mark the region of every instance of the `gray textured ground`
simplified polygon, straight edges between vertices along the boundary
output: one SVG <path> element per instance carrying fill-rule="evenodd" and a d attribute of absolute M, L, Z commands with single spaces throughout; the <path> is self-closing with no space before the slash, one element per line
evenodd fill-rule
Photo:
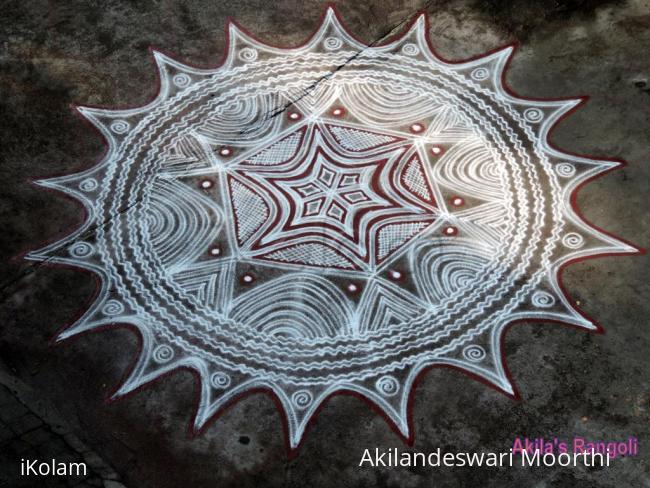
<path fill-rule="evenodd" d="M 516 435 L 621 437 L 638 436 L 642 455 L 617 461 L 610 469 L 520 469 L 369 470 L 356 467 L 364 447 L 402 447 L 400 439 L 363 403 L 346 395 L 331 399 L 309 431 L 296 459 L 287 460 L 280 418 L 271 400 L 262 394 L 249 397 L 229 410 L 197 440 L 187 436 L 195 385 L 192 376 L 184 372 L 117 404 L 105 405 L 103 399 L 119 380 L 137 348 L 136 338 L 126 330 L 89 335 L 64 346 L 50 347 L 47 340 L 92 297 L 94 282 L 90 276 L 71 270 L 35 267 L 8 258 L 61 234 L 82 221 L 78 204 L 29 185 L 27 179 L 77 171 L 97 160 L 103 150 L 100 138 L 68 110 L 71 103 L 117 106 L 142 104 L 155 93 L 153 63 L 146 49 L 152 44 L 195 64 L 215 64 L 223 52 L 225 18 L 231 15 L 262 38 L 278 44 L 299 44 L 316 26 L 324 5 L 305 1 L 108 1 L 103 2 L 12 0 L 0 4 L 0 159 L 2 174 L 0 209 L 1 234 L 0 357 L 5 368 L 55 406 L 75 435 L 118 471 L 125 485 L 133 487 L 226 486 L 448 486 L 629 487 L 650 486 L 650 397 L 648 257 L 603 258 L 571 266 L 565 274 L 566 287 L 589 314 L 598 318 L 608 332 L 597 336 L 558 326 L 523 324 L 510 329 L 506 342 L 507 362 L 523 398 L 517 403 L 453 370 L 432 370 L 419 385 L 413 411 L 416 450 L 505 450 Z M 650 104 L 650 1 L 502 1 L 399 2 L 391 1 L 339 1 L 338 8 L 352 30 L 364 39 L 373 40 L 424 6 L 430 13 L 432 43 L 448 58 L 466 58 L 518 38 L 522 43 L 507 77 L 511 86 L 524 96 L 549 97 L 590 94 L 590 102 L 557 129 L 554 142 L 568 150 L 627 159 L 631 165 L 591 184 L 580 193 L 579 203 L 589 220 L 646 248 L 650 239 L 647 205 L 650 187 L 649 132 Z M 1 476 L 7 486 L 16 486 L 12 452 L 2 443 Z"/>

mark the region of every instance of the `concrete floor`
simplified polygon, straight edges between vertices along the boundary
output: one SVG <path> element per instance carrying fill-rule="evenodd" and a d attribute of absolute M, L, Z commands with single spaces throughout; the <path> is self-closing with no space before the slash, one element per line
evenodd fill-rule
<path fill-rule="evenodd" d="M 615 439 L 636 436 L 640 443 L 640 457 L 620 459 L 607 469 L 361 469 L 357 467 L 364 448 L 404 447 L 395 433 L 363 403 L 347 395 L 333 398 L 313 423 L 296 458 L 287 459 L 280 416 L 269 396 L 254 394 L 232 407 L 198 439 L 187 435 L 196 384 L 190 374 L 179 373 L 130 398 L 108 406 L 103 400 L 120 379 L 137 349 L 137 338 L 126 329 L 89 335 L 55 348 L 47 343 L 60 326 L 71 321 L 93 294 L 95 282 L 91 276 L 71 270 L 38 266 L 9 258 L 65 233 L 82 221 L 79 204 L 30 185 L 29 179 L 79 171 L 98 159 L 103 149 L 101 139 L 69 110 L 70 103 L 122 106 L 140 105 L 156 93 L 154 68 L 147 47 L 154 45 L 194 64 L 214 64 L 222 56 L 225 18 L 232 16 L 263 39 L 282 45 L 297 44 L 314 30 L 324 8 L 320 1 L 172 1 L 162 0 L 86 2 L 79 1 L 11 0 L 2 3 L 0 18 L 0 156 L 3 183 L 0 187 L 1 256 L 0 357 L 4 368 L 53 404 L 77 436 L 114 467 L 127 487 L 232 486 L 346 486 L 589 487 L 650 486 L 650 334 L 647 330 L 650 305 L 648 256 L 600 258 L 571 266 L 565 273 L 565 285 L 582 307 L 605 327 L 606 335 L 595 335 L 553 325 L 521 324 L 511 329 L 506 340 L 506 357 L 522 399 L 517 402 L 453 370 L 435 369 L 418 386 L 413 413 L 416 450 L 504 451 L 517 435 L 571 438 L 575 435 Z M 588 94 L 591 101 L 556 130 L 553 142 L 567 150 L 626 159 L 630 165 L 591 184 L 581 191 L 578 201 L 586 216 L 603 228 L 645 247 L 650 243 L 650 224 L 646 205 L 650 184 L 650 48 L 650 1 L 437 1 L 427 2 L 383 0 L 370 2 L 340 1 L 337 8 L 353 32 L 370 42 L 423 7 L 430 13 L 432 42 L 446 58 L 465 58 L 514 40 L 522 41 L 507 78 L 514 90 L 526 96 L 553 97 Z M 12 487 L 11 473 L 2 473 Z"/>

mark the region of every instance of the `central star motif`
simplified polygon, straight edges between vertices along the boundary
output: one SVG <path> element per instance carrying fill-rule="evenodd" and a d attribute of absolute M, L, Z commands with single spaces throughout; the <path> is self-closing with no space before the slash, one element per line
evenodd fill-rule
<path fill-rule="evenodd" d="M 408 139 L 350 126 L 322 124 L 303 127 L 288 135 L 284 135 L 268 147 L 248 158 L 232 171 L 228 179 L 234 217 L 233 221 L 241 253 L 249 258 L 319 267 L 372 271 L 419 233 L 432 224 L 436 217 L 435 201 L 425 166 L 412 142 Z"/>
<path fill-rule="evenodd" d="M 290 205 L 290 216 L 282 230 L 286 231 L 302 228 L 328 228 L 345 236 L 357 244 L 359 240 L 359 232 L 362 219 L 371 212 L 394 209 L 396 205 L 380 188 L 372 189 L 373 182 L 377 182 L 386 166 L 387 158 L 350 165 L 333 159 L 319 145 L 314 159 L 310 162 L 300 166 L 305 168 L 305 172 L 297 177 L 275 178 L 267 180 L 272 184 L 285 196 Z"/>

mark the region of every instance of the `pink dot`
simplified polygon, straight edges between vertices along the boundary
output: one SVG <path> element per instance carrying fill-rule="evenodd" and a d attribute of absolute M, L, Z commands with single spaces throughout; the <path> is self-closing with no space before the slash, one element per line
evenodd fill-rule
<path fill-rule="evenodd" d="M 219 152 L 221 156 L 227 157 L 231 155 L 232 153 L 232 149 L 228 147 L 222 147 Z"/>
<path fill-rule="evenodd" d="M 200 182 L 200 187 L 204 189 L 208 189 L 212 187 L 213 186 L 213 182 L 212 181 L 208 179 L 205 179 Z"/>
<path fill-rule="evenodd" d="M 431 148 L 431 152 L 435 155 L 439 155 L 443 153 L 444 151 L 442 147 L 438 146 L 434 146 Z"/>
<path fill-rule="evenodd" d="M 340 107 L 337 107 L 332 110 L 332 114 L 335 116 L 339 117 L 344 115 L 345 114 L 345 110 L 344 109 Z"/>
<path fill-rule="evenodd" d="M 413 123 L 410 127 L 411 132 L 415 133 L 419 133 L 423 131 L 424 130 L 424 126 L 422 124 L 416 123 L 414 125 Z"/>
<path fill-rule="evenodd" d="M 461 206 L 465 203 L 462 197 L 453 197 L 452 200 L 452 204 L 455 206 Z"/>
<path fill-rule="evenodd" d="M 457 234 L 458 232 L 457 228 L 452 226 L 447 226 L 443 231 L 445 235 L 452 236 Z"/>

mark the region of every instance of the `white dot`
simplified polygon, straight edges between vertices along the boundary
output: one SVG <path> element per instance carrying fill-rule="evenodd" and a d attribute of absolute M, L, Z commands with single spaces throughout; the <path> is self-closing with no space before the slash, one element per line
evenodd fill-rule
<path fill-rule="evenodd" d="M 353 283 L 352 283 L 347 286 L 347 290 L 352 293 L 356 292 L 358 289 L 357 285 Z"/>
<path fill-rule="evenodd" d="M 297 113 L 297 112 L 293 112 L 289 114 L 289 118 L 292 120 L 296 120 L 300 118 L 300 114 Z"/>
<path fill-rule="evenodd" d="M 251 275 L 247 274 L 243 276 L 243 281 L 246 283 L 252 283 L 253 281 L 253 277 Z"/>
<path fill-rule="evenodd" d="M 462 205 L 464 203 L 463 199 L 459 197 L 454 197 L 452 201 L 453 205 L 458 206 Z"/>
<path fill-rule="evenodd" d="M 448 235 L 452 235 L 456 233 L 456 229 L 454 227 L 450 226 L 445 228 L 445 233 Z"/>
<path fill-rule="evenodd" d="M 339 108 L 337 108 L 333 110 L 333 115 L 338 116 L 339 116 L 343 114 L 343 109 Z"/>
<path fill-rule="evenodd" d="M 402 276 L 401 272 L 394 270 L 392 271 L 391 272 L 391 278 L 396 279 L 396 280 L 401 278 Z"/>
<path fill-rule="evenodd" d="M 442 153 L 442 148 L 438 146 L 433 146 L 431 149 L 432 153 L 436 155 Z"/>
<path fill-rule="evenodd" d="M 213 185 L 212 181 L 208 180 L 202 180 L 200 184 L 203 189 L 208 189 L 212 187 Z"/>
<path fill-rule="evenodd" d="M 232 152 L 231 149 L 226 147 L 227 148 L 223 148 L 220 150 L 220 154 L 223 156 L 230 156 Z"/>
<path fill-rule="evenodd" d="M 214 256 L 217 256 L 221 254 L 221 251 L 219 247 L 214 247 L 210 249 L 210 254 Z"/>
<path fill-rule="evenodd" d="M 412 132 L 417 133 L 422 132 L 424 128 L 423 125 L 419 124 L 420 123 L 416 123 L 412 125 L 411 126 L 410 128 Z"/>

